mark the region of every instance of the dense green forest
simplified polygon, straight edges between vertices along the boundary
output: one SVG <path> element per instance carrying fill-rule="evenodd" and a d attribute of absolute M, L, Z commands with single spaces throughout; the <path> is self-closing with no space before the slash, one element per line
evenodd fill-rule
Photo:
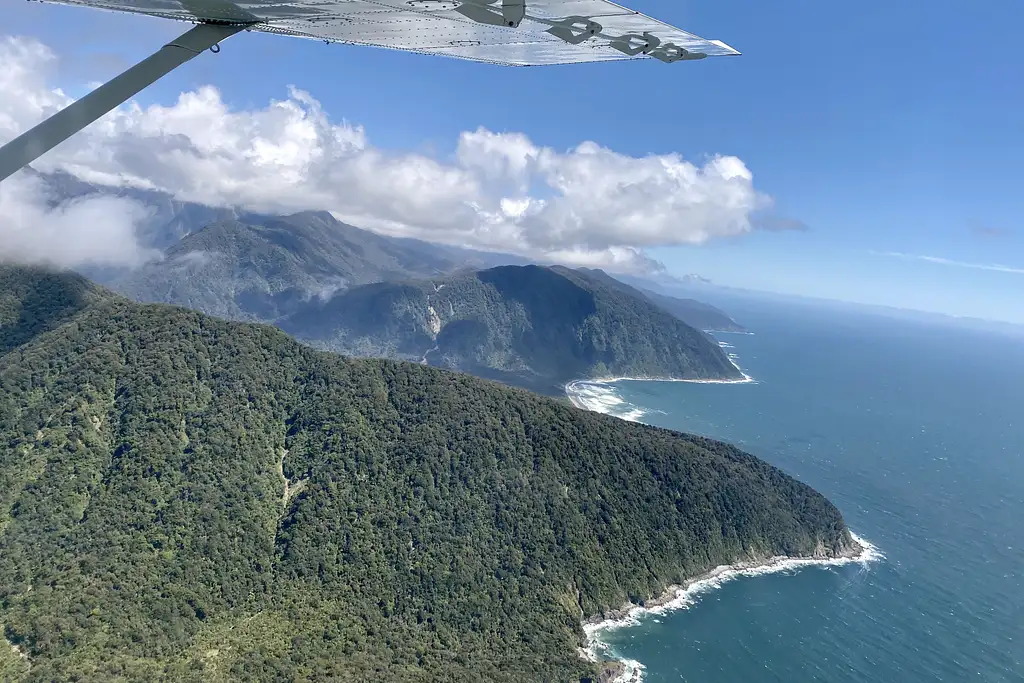
<path fill-rule="evenodd" d="M 498 267 L 439 278 L 370 284 L 345 290 L 326 301 L 313 301 L 277 323 L 281 328 L 318 347 L 361 356 L 379 356 L 419 361 L 558 395 L 568 380 L 609 375 L 692 378 L 740 378 L 740 374 L 714 340 L 647 299 L 643 294 L 601 272 L 530 265 Z"/>
<path fill-rule="evenodd" d="M 819 494 L 758 459 L 725 444 L 584 412 L 527 392 L 429 366 L 383 360 L 353 360 L 308 348 L 269 326 L 226 322 L 172 306 L 135 304 L 70 275 L 0 265 L 0 630 L 0 681 L 295 681 L 580 681 L 596 674 L 596 667 L 580 658 L 581 618 L 654 596 L 668 585 L 739 557 L 841 553 L 852 541 L 837 509 Z"/>

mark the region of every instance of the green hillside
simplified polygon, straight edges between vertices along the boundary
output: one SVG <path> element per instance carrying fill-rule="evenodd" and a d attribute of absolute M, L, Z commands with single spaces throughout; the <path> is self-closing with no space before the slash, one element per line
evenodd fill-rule
<path fill-rule="evenodd" d="M 225 322 L 171 306 L 135 304 L 97 289 L 75 276 L 0 266 L 0 595 L 0 681 L 579 681 L 597 670 L 578 656 L 582 618 L 657 594 L 667 585 L 744 556 L 836 554 L 852 543 L 838 510 L 812 489 L 731 446 L 580 411 L 530 393 L 443 370 L 387 360 L 353 360 L 309 349 L 271 327 Z"/>

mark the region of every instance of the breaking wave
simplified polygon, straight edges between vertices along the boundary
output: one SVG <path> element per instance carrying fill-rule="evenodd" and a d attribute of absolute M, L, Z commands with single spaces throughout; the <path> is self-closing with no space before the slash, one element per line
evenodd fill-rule
<path fill-rule="evenodd" d="M 620 615 L 613 618 L 585 623 L 583 628 L 587 638 L 587 647 L 580 653 L 592 662 L 602 659 L 614 659 L 623 665 L 623 672 L 615 679 L 615 683 L 637 683 L 643 680 L 644 665 L 638 661 L 620 657 L 609 644 L 601 639 L 602 634 L 625 627 L 638 625 L 643 620 L 681 609 L 688 609 L 697 603 L 700 597 L 739 577 L 755 577 L 778 573 L 794 573 L 807 567 L 833 567 L 860 563 L 865 571 L 870 564 L 885 559 L 884 554 L 869 541 L 851 532 L 854 542 L 860 547 L 859 551 L 848 556 L 827 559 L 776 557 L 760 563 L 741 563 L 720 566 L 680 586 L 672 586 L 649 607 L 635 606 L 620 611 Z"/>

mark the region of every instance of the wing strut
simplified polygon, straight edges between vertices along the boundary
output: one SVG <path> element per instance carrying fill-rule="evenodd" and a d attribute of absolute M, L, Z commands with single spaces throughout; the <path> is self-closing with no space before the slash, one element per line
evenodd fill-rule
<path fill-rule="evenodd" d="M 204 23 L 194 27 L 147 58 L 0 148 L 0 182 L 132 97 L 171 71 L 227 38 L 248 27 L 248 24 L 212 24 Z"/>

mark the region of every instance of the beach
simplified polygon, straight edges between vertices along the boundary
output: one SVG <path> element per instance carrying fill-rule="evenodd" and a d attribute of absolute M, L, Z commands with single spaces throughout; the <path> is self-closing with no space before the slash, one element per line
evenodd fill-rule
<path fill-rule="evenodd" d="M 730 362 L 740 374 L 740 378 L 724 378 L 716 379 L 630 376 L 606 377 L 574 380 L 565 384 L 564 391 L 571 403 L 577 408 L 605 413 L 610 412 L 623 419 L 636 422 L 646 412 L 639 408 L 623 411 L 622 401 L 609 386 L 621 381 L 674 382 L 696 384 L 749 384 L 756 383 L 755 379 L 742 370 L 737 363 L 737 355 L 729 352 L 728 357 Z"/>
<path fill-rule="evenodd" d="M 574 407 L 613 415 L 629 421 L 638 421 L 647 411 L 642 408 L 625 404 L 612 387 L 615 383 L 625 381 L 674 382 L 694 384 L 747 384 L 756 383 L 755 379 L 744 373 L 741 379 L 692 379 L 661 377 L 612 377 L 574 380 L 565 385 L 564 390 L 567 397 Z"/>

